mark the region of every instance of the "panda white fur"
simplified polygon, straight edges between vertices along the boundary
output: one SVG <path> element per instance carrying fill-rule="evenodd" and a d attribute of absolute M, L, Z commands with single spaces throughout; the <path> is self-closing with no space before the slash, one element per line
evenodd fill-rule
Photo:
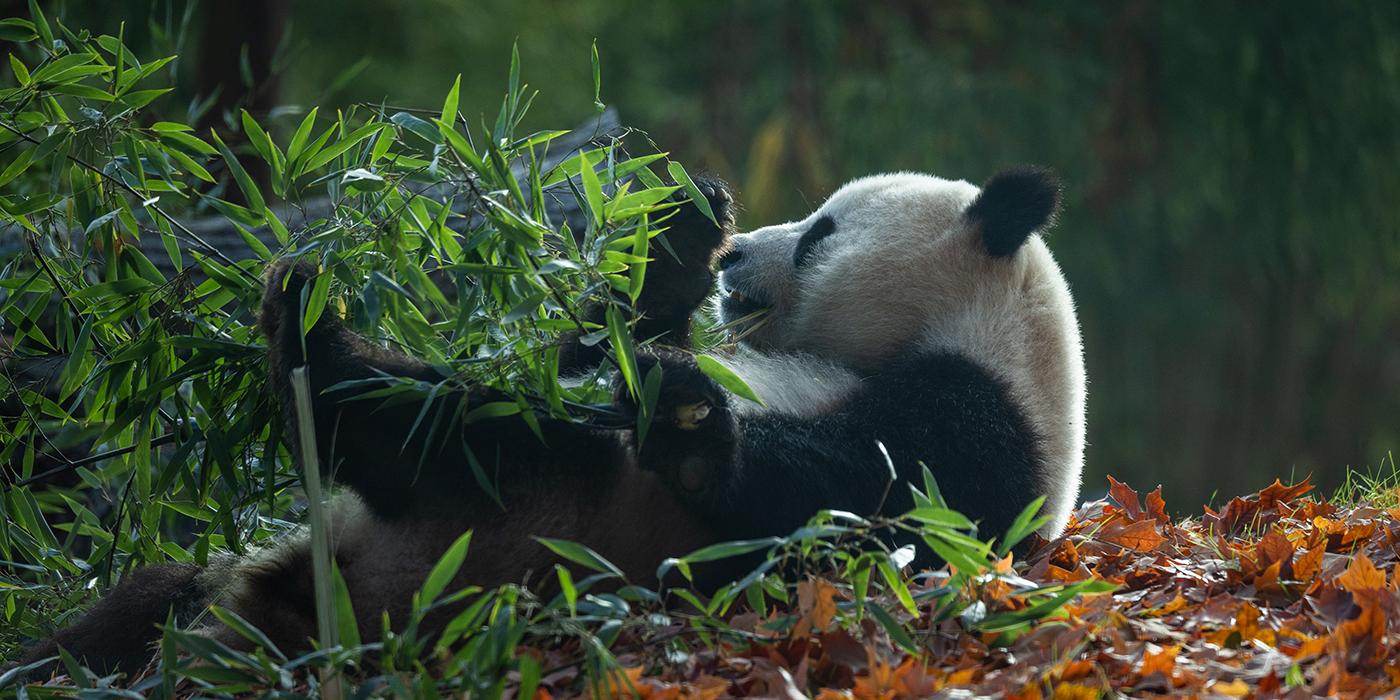
<path fill-rule="evenodd" d="M 907 488 L 889 488 L 882 442 L 902 479 L 917 482 L 920 461 L 932 468 L 948 501 L 997 535 L 1033 497 L 1048 495 L 1049 535 L 1060 530 L 1077 492 L 1084 425 L 1084 381 L 1077 328 L 1064 279 L 1035 231 L 1047 225 L 1057 204 L 1058 186 L 1046 172 L 1020 169 L 995 176 L 983 189 L 919 174 L 884 175 L 853 181 L 806 219 L 732 237 L 732 199 L 722 183 L 699 183 L 722 225 L 710 224 L 693 206 L 681 208 L 667 235 L 677 256 L 657 255 L 638 306 L 637 336 L 661 340 L 638 360 L 663 369 L 663 387 L 650 437 L 639 447 L 630 432 L 542 418 L 543 443 L 515 416 L 442 430 L 438 442 L 404 441 L 419 405 L 375 406 L 328 389 L 346 380 L 389 374 L 434 380 L 437 370 L 422 361 L 376 346 L 326 314 L 302 343 L 298 297 L 315 269 L 281 264 L 270 273 L 261 323 L 268 340 L 272 386 L 289 406 L 287 371 L 303 363 L 311 369 L 319 447 L 335 480 L 350 490 L 334 506 L 337 560 L 367 639 L 375 638 L 383 611 L 402 625 L 413 594 L 441 552 L 462 530 L 475 530 L 467 565 L 453 585 L 538 581 L 558 560 L 530 538 L 535 535 L 580 540 L 644 583 L 658 561 L 724 539 L 791 532 L 820 508 L 896 513 L 907 507 Z M 294 537 L 244 557 L 221 556 L 206 567 L 170 563 L 135 571 L 73 626 L 31 649 L 24 662 L 50 655 L 56 642 L 101 670 L 140 668 L 171 606 L 185 626 L 212 600 L 251 621 L 287 652 L 302 648 L 315 629 L 306 538 Z M 722 252 L 718 314 L 744 336 L 738 350 L 720 357 L 765 399 L 763 407 L 732 397 L 699 370 L 688 348 L 691 316 L 716 288 L 712 262 Z M 497 474 L 505 512 L 484 495 L 467 465 L 467 448 Z M 596 366 L 598 349 L 572 342 L 563 349 L 565 367 Z M 236 648 L 249 642 L 204 616 L 200 632 Z M 447 401 L 512 400 L 486 388 L 471 388 Z M 622 410 L 637 410 L 621 389 L 615 399 Z M 711 584 L 730 574 L 715 568 Z"/>

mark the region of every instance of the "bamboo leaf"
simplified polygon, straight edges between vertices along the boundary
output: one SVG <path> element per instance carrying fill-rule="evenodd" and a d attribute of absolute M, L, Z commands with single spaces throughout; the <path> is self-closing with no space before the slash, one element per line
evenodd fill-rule
<path fill-rule="evenodd" d="M 210 133 L 218 149 L 240 189 L 243 193 L 252 211 L 262 211 L 265 207 L 265 202 L 257 185 L 236 157 L 221 139 L 216 132 L 211 129 Z"/>
<path fill-rule="evenodd" d="M 703 194 L 682 165 L 676 161 L 669 161 L 667 165 L 668 173 L 677 184 L 684 188 L 694 204 L 707 218 L 717 226 L 719 225 L 708 199 Z"/>
<path fill-rule="evenodd" d="M 453 85 L 445 99 L 441 115 L 441 120 L 449 125 L 455 123 L 458 110 L 458 106 L 461 78 L 461 74 L 457 74 Z"/>
<path fill-rule="evenodd" d="M 465 560 L 473 531 L 468 530 L 457 538 L 447 549 L 430 571 L 420 591 L 421 599 L 424 605 L 430 605 L 440 597 L 448 585 L 460 570 L 462 565 Z"/>
<path fill-rule="evenodd" d="M 618 578 L 626 579 L 621 570 L 586 546 L 570 541 L 559 539 L 537 537 L 533 538 L 559 556 L 594 571 Z"/>
<path fill-rule="evenodd" d="M 695 359 L 698 366 L 704 374 L 735 395 L 760 405 L 764 404 L 753 390 L 735 373 L 717 360 L 707 355 L 696 355 Z"/>
<path fill-rule="evenodd" d="M 638 373 L 634 346 L 632 339 L 619 309 L 614 305 L 609 305 L 606 312 L 607 328 L 610 341 L 617 356 L 618 368 L 622 375 L 630 394 L 634 397 L 639 396 Z"/>

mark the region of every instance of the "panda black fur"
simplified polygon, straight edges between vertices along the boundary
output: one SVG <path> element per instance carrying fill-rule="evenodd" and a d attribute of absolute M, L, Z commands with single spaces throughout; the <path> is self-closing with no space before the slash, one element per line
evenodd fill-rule
<path fill-rule="evenodd" d="M 310 368 L 321 453 L 336 480 L 352 489 L 335 506 L 338 559 L 364 630 L 377 631 L 382 610 L 397 622 L 406 618 L 412 593 L 448 544 L 464 529 L 475 529 L 468 565 L 456 584 L 494 585 L 547 571 L 556 560 L 529 536 L 563 537 L 589 544 L 643 582 L 660 559 L 723 539 L 787 533 L 823 507 L 874 513 L 888 489 L 888 470 L 875 442 L 885 445 L 901 479 L 918 482 L 918 462 L 929 464 L 951 506 L 982 522 L 984 535 L 998 534 L 1036 495 L 1048 495 L 1046 535 L 1059 532 L 1077 493 L 1083 438 L 1084 381 L 1077 326 L 1064 280 L 1038 235 L 1054 213 L 1059 189 L 1048 173 L 1023 169 L 997 175 L 983 188 L 912 173 L 880 176 L 850 182 L 807 219 L 734 236 L 721 263 L 719 315 L 744 333 L 739 349 L 720 357 L 766 400 L 761 407 L 731 396 L 697 369 L 691 354 L 659 348 L 638 357 L 642 366 L 661 365 L 664 385 L 651 435 L 640 449 L 615 432 L 543 419 L 544 444 L 515 416 L 472 424 L 448 441 L 402 443 L 419 405 L 382 407 L 323 391 L 339 382 L 384 373 L 436 381 L 436 371 L 420 361 L 382 349 L 325 315 L 302 346 L 297 327 L 300 293 L 311 271 L 283 264 L 270 276 L 263 317 L 274 387 L 286 397 L 286 371 L 304 361 Z M 171 564 L 134 574 L 55 640 L 98 667 L 134 667 L 164 616 L 132 604 L 134 600 L 184 601 L 185 613 L 213 601 L 244 616 L 286 650 L 302 649 L 315 627 L 305 538 L 296 537 L 246 557 L 217 560 L 206 570 Z M 685 347 L 690 318 L 715 282 L 708 263 L 727 243 L 731 201 L 722 185 L 702 186 L 726 226 L 717 229 L 690 207 L 681 210 L 668 237 L 680 260 L 657 254 L 644 289 L 638 335 Z M 499 478 L 504 513 L 474 484 L 463 445 Z M 581 369 L 598 360 L 593 348 L 566 346 L 565 362 Z M 248 643 L 225 628 L 205 622 L 201 632 L 237 648 Z M 895 514 L 908 506 L 907 488 L 889 488 L 883 510 Z M 505 399 L 485 389 L 472 389 L 468 403 Z M 30 660 L 52 652 L 51 641 L 30 651 Z M 620 390 L 619 407 L 636 410 Z"/>

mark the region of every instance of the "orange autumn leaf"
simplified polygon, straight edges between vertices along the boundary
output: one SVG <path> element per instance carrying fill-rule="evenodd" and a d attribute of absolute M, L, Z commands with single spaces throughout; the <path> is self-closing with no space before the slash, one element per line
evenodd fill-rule
<path fill-rule="evenodd" d="M 1029 683 L 1017 692 L 1007 695 L 1007 700 L 1043 700 L 1044 696 L 1041 690 L 1039 683 Z"/>
<path fill-rule="evenodd" d="M 1138 670 L 1139 679 L 1157 673 L 1161 673 L 1168 679 L 1172 678 L 1175 667 L 1177 656 L 1180 651 L 1180 646 L 1169 646 L 1154 652 L 1149 652 L 1144 655 Z"/>
<path fill-rule="evenodd" d="M 1137 492 L 1122 482 L 1118 481 L 1111 476 L 1107 476 L 1110 483 L 1109 496 L 1123 508 L 1129 519 L 1135 521 L 1141 518 L 1141 508 Z"/>
<path fill-rule="evenodd" d="M 1296 484 L 1285 486 L 1276 478 L 1274 483 L 1262 490 L 1259 494 L 1259 502 L 1270 505 L 1282 502 L 1289 502 L 1313 490 L 1311 483 L 1311 474 L 1302 481 Z"/>
<path fill-rule="evenodd" d="M 995 573 L 1004 574 L 1011 572 L 1013 563 L 1014 556 L 1012 553 L 1008 553 L 1004 558 L 998 560 L 995 564 L 993 569 Z"/>
<path fill-rule="evenodd" d="M 1354 556 L 1345 572 L 1337 577 L 1336 581 L 1338 585 L 1354 594 L 1362 590 L 1373 589 L 1385 590 L 1386 586 L 1386 578 L 1384 572 L 1377 569 L 1369 558 L 1363 553 L 1359 553 Z"/>
<path fill-rule="evenodd" d="M 809 637 L 814 631 L 825 631 L 831 624 L 837 610 L 835 599 L 838 589 L 821 579 L 810 578 L 806 581 L 800 582 L 796 585 L 799 603 L 798 610 L 801 616 L 793 629 L 792 636 L 797 639 Z"/>
<path fill-rule="evenodd" d="M 947 678 L 948 685 L 967 685 L 971 683 L 979 669 L 975 668 L 966 668 L 952 672 Z"/>
<path fill-rule="evenodd" d="M 1268 593 L 1273 594 L 1282 592 L 1282 587 L 1279 580 L 1282 566 L 1285 560 L 1279 560 L 1269 564 L 1265 570 L 1255 577 L 1253 583 L 1257 591 L 1264 593 Z"/>
<path fill-rule="evenodd" d="M 1347 526 L 1342 534 L 1340 545 L 1344 548 L 1348 548 L 1355 543 L 1366 539 L 1372 536 L 1376 531 L 1376 524 L 1371 522 Z"/>
<path fill-rule="evenodd" d="M 895 689 L 899 697 L 927 697 L 933 694 L 941 688 L 940 676 L 936 669 L 932 669 L 913 657 L 909 657 L 894 671 Z"/>
<path fill-rule="evenodd" d="M 1228 682 L 1214 682 L 1207 687 L 1207 691 L 1212 694 L 1216 694 L 1231 697 L 1245 697 L 1251 693 L 1251 689 L 1249 685 L 1243 681 L 1237 678 Z"/>
<path fill-rule="evenodd" d="M 1332 519 L 1320 516 L 1312 518 L 1312 525 L 1323 533 L 1328 535 L 1344 533 L 1346 529 L 1345 523 Z"/>
<path fill-rule="evenodd" d="M 1159 532 L 1155 521 L 1149 520 L 1141 520 L 1118 527 L 1106 528 L 1097 535 L 1099 540 L 1116 544 L 1135 551 L 1150 551 L 1165 542 L 1165 537 Z"/>
<path fill-rule="evenodd" d="M 1173 599 L 1158 608 L 1150 610 L 1144 612 L 1143 615 L 1150 617 L 1161 617 L 1178 611 L 1186 607 L 1187 602 L 1178 591 Z"/>
<path fill-rule="evenodd" d="M 1165 503 L 1162 493 L 1162 488 L 1160 485 L 1146 496 L 1146 506 L 1148 515 L 1153 519 L 1164 525 L 1170 523 L 1171 518 L 1165 509 Z"/>
<path fill-rule="evenodd" d="M 1081 659 L 1076 659 L 1064 664 L 1057 676 L 1057 680 L 1063 682 L 1076 680 L 1087 677 L 1094 671 L 1094 664 L 1089 661 Z"/>
<path fill-rule="evenodd" d="M 1291 656 L 1296 660 L 1305 660 L 1316 656 L 1324 652 L 1329 643 L 1330 639 L 1327 635 L 1310 639 L 1304 642 L 1299 649 L 1294 652 Z"/>
<path fill-rule="evenodd" d="M 1255 547 L 1256 559 L 1259 564 L 1266 567 L 1270 564 L 1277 562 L 1290 560 L 1294 552 L 1294 544 L 1286 537 L 1275 530 L 1271 530 L 1259 540 Z"/>
<path fill-rule="evenodd" d="M 716 700 L 726 694 L 729 688 L 729 680 L 715 676 L 705 675 L 698 678 L 692 683 L 690 691 L 685 695 L 689 698 L 698 698 L 698 700 Z"/>
<path fill-rule="evenodd" d="M 1100 696 L 1100 691 L 1095 688 L 1091 688 L 1083 685 L 1068 683 L 1059 683 L 1054 688 L 1052 696 L 1052 700 L 1097 700 Z"/>
<path fill-rule="evenodd" d="M 1293 564 L 1294 579 L 1303 582 L 1311 581 L 1319 575 L 1325 551 L 1325 543 L 1316 546 L 1298 555 Z"/>
<path fill-rule="evenodd" d="M 602 693 L 596 696 L 596 700 L 623 700 L 639 697 L 645 699 L 649 698 L 652 689 L 652 685 L 641 680 L 645 669 L 637 665 L 636 667 L 625 667 L 609 673 L 597 689 Z"/>
<path fill-rule="evenodd" d="M 867 673 L 856 677 L 852 690 L 853 696 L 859 700 L 890 700 L 896 696 L 895 681 L 895 670 L 890 664 L 879 658 L 874 649 L 870 647 L 867 651 L 869 659 Z"/>
<path fill-rule="evenodd" d="M 1246 601 L 1240 605 L 1234 618 L 1233 625 L 1220 630 L 1207 637 L 1211 642 L 1220 646 L 1236 646 L 1252 640 L 1258 640 L 1270 646 L 1275 646 L 1277 642 L 1277 634 L 1271 629 L 1261 626 L 1261 612 L 1259 608 Z"/>
<path fill-rule="evenodd" d="M 1387 594 L 1368 591 L 1356 601 L 1362 610 L 1355 618 L 1342 622 L 1332 636 L 1329 648 L 1343 654 L 1357 664 L 1363 666 L 1373 666 L 1386 657 L 1387 651 L 1384 641 L 1387 629 L 1387 618 L 1378 597 Z"/>

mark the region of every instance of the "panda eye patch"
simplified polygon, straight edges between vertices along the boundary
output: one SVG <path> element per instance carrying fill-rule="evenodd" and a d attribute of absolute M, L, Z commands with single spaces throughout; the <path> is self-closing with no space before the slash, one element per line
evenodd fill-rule
<path fill-rule="evenodd" d="M 794 266 L 798 268 L 802 267 L 811 255 L 816 244 L 825 238 L 835 233 L 836 226 L 834 220 L 828 216 L 823 216 L 816 221 L 801 237 L 798 242 L 794 254 Z"/>

